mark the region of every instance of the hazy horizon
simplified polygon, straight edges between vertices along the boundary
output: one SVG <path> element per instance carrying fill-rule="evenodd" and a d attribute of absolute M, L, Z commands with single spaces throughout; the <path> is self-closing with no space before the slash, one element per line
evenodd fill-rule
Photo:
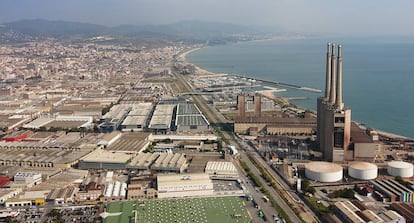
<path fill-rule="evenodd" d="M 253 26 L 272 27 L 281 31 L 315 35 L 379 36 L 405 36 L 414 35 L 414 30 L 406 27 L 414 27 L 414 16 L 411 12 L 414 7 L 414 2 L 406 0 L 396 1 L 374 0 L 360 1 L 353 0 L 347 1 L 332 1 L 316 0 L 312 1 L 300 0 L 291 1 L 287 0 L 248 0 L 244 1 L 232 0 L 221 1 L 217 0 L 202 1 L 184 0 L 125 0 L 121 1 L 99 0 L 73 0 L 69 1 L 55 0 L 43 0 L 39 1 L 27 0 L 3 0 L 0 10 L 0 24 L 23 19 L 36 19 L 59 20 L 91 23 L 109 26 L 114 26 L 128 24 L 134 25 L 157 24 L 168 24 L 188 20 L 196 20 L 214 22 L 220 22 Z"/>

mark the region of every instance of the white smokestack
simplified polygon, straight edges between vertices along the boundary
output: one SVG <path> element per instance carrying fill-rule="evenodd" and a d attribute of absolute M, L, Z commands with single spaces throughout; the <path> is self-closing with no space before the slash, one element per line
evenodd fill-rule
<path fill-rule="evenodd" d="M 336 105 L 337 109 L 342 110 L 343 110 L 344 105 L 342 101 L 342 46 L 340 45 L 338 45 L 338 49 L 337 68 L 337 73 L 336 96 Z"/>
<path fill-rule="evenodd" d="M 330 93 L 331 89 L 331 43 L 328 42 L 327 47 L 327 52 L 326 69 L 326 78 L 325 93 L 325 97 L 328 102 L 329 100 L 329 99 L 331 92 Z"/>
<path fill-rule="evenodd" d="M 331 104 L 335 104 L 336 94 L 336 64 L 335 49 L 335 45 L 334 42 L 331 46 L 332 51 L 331 62 L 331 87 L 330 92 L 329 101 Z"/>

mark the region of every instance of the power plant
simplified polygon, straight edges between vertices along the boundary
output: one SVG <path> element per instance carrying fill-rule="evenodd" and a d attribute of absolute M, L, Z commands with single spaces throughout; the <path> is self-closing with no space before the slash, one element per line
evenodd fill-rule
<path fill-rule="evenodd" d="M 237 103 L 238 113 L 238 117 L 245 117 L 246 115 L 246 97 L 253 96 L 254 110 L 254 117 L 261 117 L 261 95 L 257 94 L 258 93 L 251 95 L 248 93 L 241 93 L 237 95 Z"/>
<path fill-rule="evenodd" d="M 351 124 L 351 111 L 349 108 L 345 108 L 342 98 L 342 46 L 338 45 L 337 52 L 338 56 L 335 55 L 335 44 L 328 43 L 327 49 L 326 68 L 325 96 L 317 99 L 317 140 L 326 160 L 334 162 L 341 162 L 347 160 L 352 160 L 353 156 L 352 152 L 348 152 L 350 142 Z"/>

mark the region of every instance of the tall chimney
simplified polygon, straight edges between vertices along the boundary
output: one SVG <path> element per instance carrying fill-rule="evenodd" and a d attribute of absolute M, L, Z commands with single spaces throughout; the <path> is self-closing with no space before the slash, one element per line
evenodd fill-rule
<path fill-rule="evenodd" d="M 254 113 L 255 117 L 261 117 L 261 95 L 260 95 L 256 93 L 254 96 Z"/>
<path fill-rule="evenodd" d="M 335 104 L 336 94 L 336 66 L 335 49 L 335 45 L 333 42 L 331 45 L 332 48 L 331 53 L 332 51 L 331 64 L 331 86 L 329 99 L 329 103 L 334 104 Z"/>
<path fill-rule="evenodd" d="M 326 69 L 326 78 L 325 93 L 325 97 L 328 102 L 329 100 L 329 99 L 331 92 L 330 93 L 331 89 L 331 43 L 328 42 L 327 47 L 327 52 Z"/>
<path fill-rule="evenodd" d="M 337 66 L 337 73 L 336 96 L 336 105 L 337 109 L 342 110 L 343 110 L 344 105 L 342 101 L 342 47 L 339 43 L 338 47 L 338 51 Z"/>
<path fill-rule="evenodd" d="M 245 117 L 245 95 L 242 93 L 240 93 L 237 97 L 238 114 L 239 117 Z"/>

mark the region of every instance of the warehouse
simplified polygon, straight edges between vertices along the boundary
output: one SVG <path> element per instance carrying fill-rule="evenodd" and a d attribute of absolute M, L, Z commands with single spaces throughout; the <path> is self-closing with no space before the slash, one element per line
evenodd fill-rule
<path fill-rule="evenodd" d="M 79 160 L 79 168 L 82 169 L 125 169 L 128 162 L 132 159 L 132 155 L 131 155 L 127 153 L 111 151 L 107 151 L 102 149 L 97 149 L 85 156 L 80 159 Z"/>
<path fill-rule="evenodd" d="M 205 170 L 206 175 L 207 174 L 208 174 L 213 177 L 222 178 L 237 178 L 238 176 L 238 172 L 236 168 L 232 162 L 222 162 L 208 161 Z"/>
<path fill-rule="evenodd" d="M 175 153 L 162 153 L 151 167 L 151 171 L 152 170 L 159 172 L 173 172 L 182 173 L 187 167 L 187 161 L 186 156 L 185 154 Z"/>
<path fill-rule="evenodd" d="M 161 154 L 155 153 L 140 153 L 135 157 L 134 157 L 128 165 L 127 168 L 130 169 L 145 170 L 149 170 L 150 167 L 160 155 Z"/>
<path fill-rule="evenodd" d="M 122 131 L 142 131 L 146 129 L 149 118 L 150 115 L 153 108 L 153 104 L 151 103 L 140 103 L 132 105 L 131 111 L 128 114 L 123 122 L 122 121 L 121 127 Z"/>
<path fill-rule="evenodd" d="M 108 113 L 106 113 L 102 118 L 101 116 L 100 123 L 102 123 L 98 126 L 102 129 L 103 132 L 111 132 L 119 129 L 121 124 L 127 115 L 131 110 L 131 106 L 126 104 L 117 104 L 112 107 Z"/>
<path fill-rule="evenodd" d="M 171 130 L 171 124 L 174 111 L 174 110 L 176 106 L 175 104 L 158 104 L 156 107 L 152 117 L 149 125 L 149 129 L 156 132 L 160 132 L 165 133 L 170 130 Z"/>
<path fill-rule="evenodd" d="M 208 174 L 200 173 L 202 174 L 161 174 L 157 176 L 157 180 L 158 198 L 186 197 L 203 196 L 209 196 L 213 195 L 213 183 Z"/>
<path fill-rule="evenodd" d="M 190 104 L 181 103 L 177 105 L 177 113 L 176 120 L 175 124 L 177 129 L 176 130 L 180 132 L 198 132 L 209 131 L 209 123 L 205 117 L 196 105 L 191 103 L 192 104 Z"/>

